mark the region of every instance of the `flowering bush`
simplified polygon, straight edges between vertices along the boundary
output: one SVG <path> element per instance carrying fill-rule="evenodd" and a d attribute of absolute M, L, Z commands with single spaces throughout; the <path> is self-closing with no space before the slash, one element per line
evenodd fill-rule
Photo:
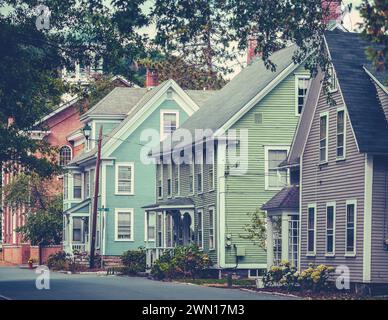
<path fill-rule="evenodd" d="M 157 279 L 185 278 L 188 277 L 194 278 L 206 272 L 213 264 L 211 260 L 207 254 L 200 251 L 198 247 L 194 245 L 189 246 L 180 246 L 171 250 L 167 250 L 154 264 L 151 270 L 151 275 Z"/>
<path fill-rule="evenodd" d="M 326 289 L 328 289 L 329 285 L 329 279 L 331 275 L 335 270 L 333 267 L 329 267 L 324 265 L 320 265 L 316 266 L 312 264 L 309 264 L 309 268 L 301 272 L 298 280 L 300 284 L 303 289 L 308 290 L 320 291 Z"/>
<path fill-rule="evenodd" d="M 291 267 L 289 262 L 283 261 L 277 266 L 272 266 L 263 277 L 263 282 L 265 287 L 269 287 L 274 286 L 286 288 L 289 291 L 295 290 L 295 288 L 299 286 L 303 290 L 308 290 L 321 291 L 329 288 L 329 281 L 330 275 L 334 272 L 334 268 L 323 265 L 315 266 L 311 263 L 308 268 L 299 272 L 293 267 Z"/>
<path fill-rule="evenodd" d="M 294 289 L 297 283 L 298 275 L 296 268 L 292 267 L 289 262 L 283 261 L 277 266 L 272 266 L 266 273 L 263 277 L 263 282 L 265 287 L 276 286 L 284 287 L 290 291 Z"/>

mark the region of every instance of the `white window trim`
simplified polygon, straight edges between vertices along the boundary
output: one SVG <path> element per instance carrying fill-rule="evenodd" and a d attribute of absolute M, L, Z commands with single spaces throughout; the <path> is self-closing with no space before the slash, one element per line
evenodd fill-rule
<path fill-rule="evenodd" d="M 178 163 L 176 163 L 177 170 L 176 171 L 176 175 L 175 179 L 178 179 L 177 180 L 177 190 L 175 190 L 175 192 L 176 196 L 180 196 L 181 192 L 180 193 L 181 186 L 180 175 L 181 171 L 180 173 L 180 166 L 182 166 Z M 175 187 L 175 181 L 174 179 L 174 189 Z"/>
<path fill-rule="evenodd" d="M 164 118 L 164 114 L 170 114 L 168 113 L 175 114 L 176 116 L 176 128 L 180 127 L 179 126 L 179 111 L 177 110 L 173 110 L 163 109 L 161 110 L 160 111 L 160 139 L 161 141 L 165 139 L 167 136 L 164 132 L 164 124 L 163 120 Z"/>
<path fill-rule="evenodd" d="M 214 191 L 215 189 L 215 148 L 213 148 L 212 158 L 212 162 L 211 164 L 213 173 L 212 182 L 212 188 L 209 188 L 209 191 Z"/>
<path fill-rule="evenodd" d="M 345 256 L 348 257 L 354 257 L 356 256 L 357 236 L 357 200 L 353 199 L 355 200 L 348 200 L 346 201 L 345 214 Z M 348 205 L 354 205 L 354 250 L 352 251 L 347 251 L 347 209 Z"/>
<path fill-rule="evenodd" d="M 201 175 L 201 189 L 199 192 L 198 188 L 198 185 L 194 186 L 196 187 L 196 190 L 197 194 L 202 194 L 204 191 L 204 167 L 203 158 L 202 161 L 199 165 L 199 172 L 195 173 L 197 174 L 200 173 Z"/>
<path fill-rule="evenodd" d="M 167 164 L 168 176 L 166 181 L 167 183 L 167 198 L 172 198 L 174 192 L 173 191 L 173 186 L 174 182 L 173 179 L 172 166 L 172 162 L 169 164 Z M 168 194 L 168 180 L 170 180 L 170 194 Z"/>
<path fill-rule="evenodd" d="M 327 203 L 326 203 L 325 222 L 325 227 L 326 225 L 325 232 L 325 256 L 328 257 L 334 257 L 335 255 L 335 250 L 336 244 L 335 246 L 336 240 L 336 202 L 329 202 Z M 327 208 L 329 207 L 333 207 L 333 252 L 327 252 Z"/>
<path fill-rule="evenodd" d="M 204 248 L 204 222 L 203 224 L 204 216 L 204 212 L 203 208 L 198 208 L 197 210 L 197 214 L 201 213 L 201 229 L 202 233 L 201 238 L 201 242 L 202 246 L 198 246 L 200 250 L 203 250 Z M 198 234 L 198 228 L 197 230 L 197 236 Z"/>
<path fill-rule="evenodd" d="M 144 241 L 147 242 L 155 242 L 156 240 L 156 218 L 157 212 L 153 211 L 149 212 L 145 211 L 144 234 Z M 154 226 L 155 230 L 154 234 L 154 238 L 149 238 L 148 232 L 149 222 L 149 216 L 150 214 L 154 214 L 155 216 L 155 224 Z"/>
<path fill-rule="evenodd" d="M 324 161 L 320 159 L 320 151 L 321 149 L 320 144 L 321 140 L 319 135 L 319 139 L 318 137 L 319 142 L 319 165 L 328 163 L 328 158 L 329 154 L 328 150 L 329 150 L 329 112 L 321 112 L 319 118 L 319 134 L 320 134 L 320 125 L 321 119 L 322 117 L 326 117 L 326 149 L 325 154 L 326 160 L 324 160 Z"/>
<path fill-rule="evenodd" d="M 191 182 L 192 187 L 192 191 L 191 193 L 189 189 L 189 195 L 194 195 L 195 193 L 196 188 L 195 183 L 195 163 L 193 158 L 191 164 L 188 165 L 190 165 L 190 169 L 188 170 L 190 170 L 189 177 L 191 173 L 192 177 Z"/>
<path fill-rule="evenodd" d="M 308 204 L 307 209 L 307 225 L 306 223 L 307 228 L 307 232 L 306 239 L 307 237 L 306 246 L 307 244 L 306 252 L 307 252 L 306 256 L 311 257 L 315 257 L 316 255 L 316 248 L 317 242 L 316 244 L 317 234 L 317 204 L 315 203 L 311 203 L 313 204 Z M 308 224 L 309 216 L 308 216 L 310 207 L 311 208 L 314 208 L 314 251 L 309 251 L 308 232 L 309 231 Z"/>
<path fill-rule="evenodd" d="M 76 172 L 72 174 L 73 181 L 72 190 L 72 199 L 77 200 L 83 200 L 84 192 L 83 179 L 84 181 L 83 176 L 84 175 L 80 172 Z M 74 184 L 75 178 L 74 180 L 74 175 L 78 175 L 76 174 L 80 175 L 81 183 L 81 197 L 79 198 L 74 198 Z"/>
<path fill-rule="evenodd" d="M 115 242 L 133 242 L 134 240 L 134 209 L 132 208 L 115 208 Z M 118 236 L 118 214 L 119 212 L 124 213 L 131 213 L 131 235 L 130 239 L 119 239 Z"/>
<path fill-rule="evenodd" d="M 157 183 L 157 190 L 158 188 L 157 193 L 158 199 L 163 199 L 163 177 L 164 179 L 163 174 L 163 165 L 164 167 L 163 163 L 160 163 L 160 175 L 159 180 Z M 159 181 L 160 181 L 161 194 L 159 196 Z"/>
<path fill-rule="evenodd" d="M 259 271 L 258 269 L 248 269 L 248 279 L 256 279 L 260 278 Z M 256 275 L 252 275 L 252 271 L 253 271 L 257 274 Z"/>
<path fill-rule="evenodd" d="M 347 115 L 345 107 L 338 107 L 336 113 L 336 159 L 337 161 L 341 161 L 346 159 L 346 143 L 347 125 Z M 343 149 L 343 155 L 342 157 L 338 157 L 337 155 L 338 143 L 338 113 L 340 112 L 343 111 L 344 113 L 344 129 L 343 136 L 344 134 Z"/>
<path fill-rule="evenodd" d="M 73 158 L 73 149 L 70 145 L 66 144 L 63 145 L 59 147 L 60 148 L 56 150 L 59 150 L 59 156 L 58 163 L 60 166 L 60 150 L 64 147 L 68 147 L 70 150 L 70 161 L 68 162 L 71 162 Z"/>
<path fill-rule="evenodd" d="M 269 187 L 269 151 L 287 151 L 287 157 L 289 152 L 290 147 L 288 146 L 284 146 L 278 145 L 280 146 L 273 145 L 275 146 L 265 146 L 264 149 L 264 168 L 265 186 L 265 190 L 267 190 L 278 191 L 282 189 L 282 187 L 277 188 L 273 187 Z M 289 170 L 287 170 L 287 184 L 290 184 L 290 181 Z"/>
<path fill-rule="evenodd" d="M 134 195 L 134 182 L 135 178 L 134 163 L 132 162 L 117 162 L 115 166 L 115 195 Z M 127 167 L 131 167 L 131 192 L 119 192 L 118 189 L 118 169 L 120 166 Z"/>
<path fill-rule="evenodd" d="M 83 172 L 82 177 L 83 190 L 85 190 L 83 196 L 86 196 L 86 198 L 82 197 L 85 199 L 90 198 L 91 196 L 91 192 L 90 175 L 90 170 L 88 169 Z M 85 181 L 86 183 L 85 175 L 88 174 L 88 180 L 87 178 L 89 185 L 88 192 L 86 195 L 86 186 Z"/>
<path fill-rule="evenodd" d="M 296 74 L 295 77 L 295 116 L 299 116 L 298 117 L 302 114 L 300 113 L 298 113 L 298 95 L 299 97 L 298 86 L 299 80 L 302 79 L 310 80 L 310 76 L 305 74 Z M 306 98 L 307 98 L 308 91 L 308 87 L 307 89 Z"/>
<path fill-rule="evenodd" d="M 209 206 L 208 209 L 209 219 L 210 217 L 210 212 L 212 209 L 213 213 L 213 223 L 212 227 L 213 231 L 213 247 L 210 247 L 210 230 L 209 233 L 209 251 L 215 250 L 217 245 L 216 244 L 216 223 L 215 221 L 216 217 L 215 206 Z M 209 227 L 210 225 L 210 220 L 209 222 Z"/>

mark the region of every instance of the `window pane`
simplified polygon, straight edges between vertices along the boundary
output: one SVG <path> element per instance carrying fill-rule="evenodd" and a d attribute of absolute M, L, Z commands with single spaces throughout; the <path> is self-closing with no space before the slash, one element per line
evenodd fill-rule
<path fill-rule="evenodd" d="M 315 209 L 313 208 L 309 208 L 308 211 L 308 227 L 309 229 L 313 229 L 314 228 L 315 220 Z"/>
<path fill-rule="evenodd" d="M 176 130 L 177 126 L 177 114 L 173 113 L 164 113 L 163 116 L 163 126 L 164 134 L 170 134 Z"/>
<path fill-rule="evenodd" d="M 66 166 L 71 160 L 71 148 L 68 146 L 64 146 L 60 148 L 59 155 L 59 165 L 62 166 Z"/>
<path fill-rule="evenodd" d="M 327 131 L 326 133 L 327 118 L 326 116 L 322 116 L 320 119 L 320 140 L 325 139 L 326 137 L 326 135 Z"/>
<path fill-rule="evenodd" d="M 309 252 L 313 252 L 314 250 L 314 230 L 309 230 L 308 233 L 308 250 Z"/>
<path fill-rule="evenodd" d="M 118 239 L 130 239 L 131 237 L 131 213 L 127 212 L 119 212 L 118 215 L 118 219 L 117 224 L 118 222 L 117 231 Z"/>
<path fill-rule="evenodd" d="M 132 192 L 131 188 L 132 188 L 131 182 L 132 184 L 132 167 L 130 166 L 119 166 L 118 169 L 118 192 L 126 193 L 130 193 Z"/>
<path fill-rule="evenodd" d="M 355 206 L 354 204 L 350 204 L 348 205 L 347 206 L 347 221 L 346 228 L 347 226 L 346 237 L 346 246 L 347 246 L 346 250 L 350 252 L 354 252 L 354 237 L 355 237 L 354 233 L 355 229 L 354 230 L 355 224 Z"/>
<path fill-rule="evenodd" d="M 334 207 L 330 206 L 331 207 L 327 207 L 327 229 L 331 229 L 333 228 L 334 212 Z"/>
<path fill-rule="evenodd" d="M 78 199 L 82 197 L 81 191 L 82 189 L 82 180 L 81 174 L 74 174 L 73 177 L 73 197 L 76 199 Z"/>

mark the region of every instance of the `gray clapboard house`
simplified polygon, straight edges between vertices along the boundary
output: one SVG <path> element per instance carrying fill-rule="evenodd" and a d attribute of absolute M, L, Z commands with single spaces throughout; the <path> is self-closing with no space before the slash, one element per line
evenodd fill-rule
<path fill-rule="evenodd" d="M 369 284 L 388 283 L 388 91 L 382 80 L 387 76 L 376 71 L 370 65 L 365 55 L 366 44 L 358 34 L 333 31 L 325 34 L 326 48 L 332 63 L 330 89 L 336 102 L 335 106 L 330 105 L 324 92 L 321 72 L 312 82 L 308 95 L 286 164 L 291 173 L 292 185 L 282 190 L 262 207 L 268 212 L 269 226 L 275 214 L 290 220 L 290 212 L 299 225 L 294 235 L 283 234 L 283 256 L 286 257 L 292 250 L 289 245 L 289 236 L 299 237 L 297 266 L 301 269 L 307 268 L 309 263 L 335 266 L 343 265 L 349 268 L 350 282 Z"/>

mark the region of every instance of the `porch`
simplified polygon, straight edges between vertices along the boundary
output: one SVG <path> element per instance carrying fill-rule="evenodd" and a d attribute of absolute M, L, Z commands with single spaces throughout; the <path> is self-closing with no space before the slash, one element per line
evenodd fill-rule
<path fill-rule="evenodd" d="M 267 212 L 266 224 L 267 228 L 267 269 L 274 265 L 279 265 L 281 261 L 288 261 L 293 267 L 298 268 L 299 256 L 299 234 L 300 230 L 299 221 L 299 186 L 292 186 L 284 188 L 266 203 L 261 208 Z"/>
<path fill-rule="evenodd" d="M 146 233 L 145 237 L 146 243 L 145 248 L 146 246 L 147 268 L 151 267 L 156 260 L 166 251 L 178 246 L 186 246 L 195 242 L 194 208 L 194 204 L 191 199 L 185 198 L 178 198 L 155 204 L 144 207 L 146 216 Z"/>
<path fill-rule="evenodd" d="M 89 232 L 90 228 L 90 220 L 89 215 L 90 199 L 84 201 L 67 210 L 64 212 L 63 233 L 63 245 L 64 251 L 72 255 L 76 252 L 79 253 L 89 252 L 90 250 Z"/>

